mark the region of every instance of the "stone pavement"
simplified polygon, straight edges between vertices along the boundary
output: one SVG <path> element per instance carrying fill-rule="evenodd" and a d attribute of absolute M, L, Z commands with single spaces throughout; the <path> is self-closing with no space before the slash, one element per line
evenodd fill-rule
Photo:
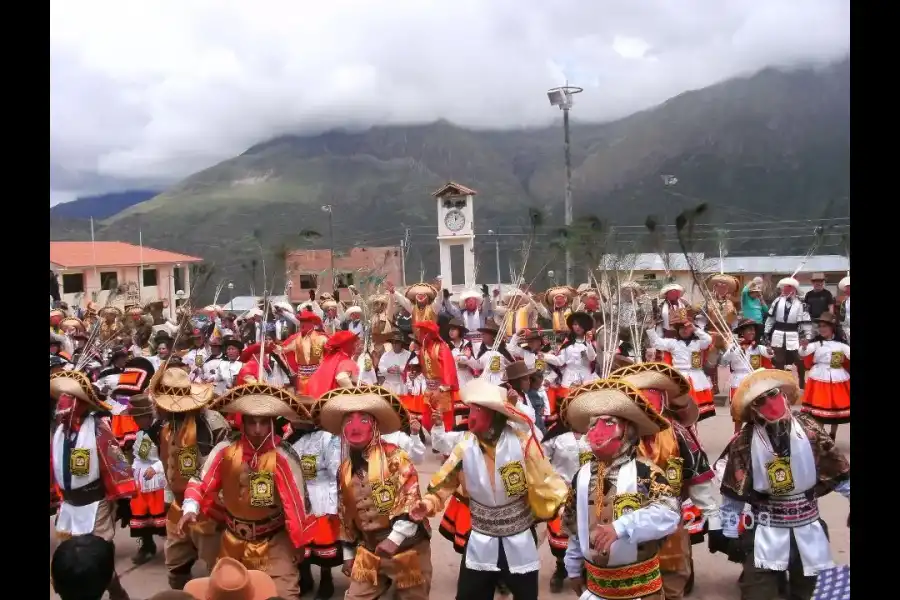
<path fill-rule="evenodd" d="M 738 566 L 729 562 L 720 554 L 710 556 L 705 545 L 695 547 L 696 584 L 691 600 L 738 600 L 740 596 L 736 583 L 740 570 Z M 161 554 L 152 562 L 135 569 L 130 558 L 137 549 L 134 542 L 123 529 L 117 535 L 117 568 L 124 585 L 134 600 L 145 600 L 157 592 L 167 588 L 167 580 Z M 437 600 L 450 600 L 454 598 L 460 558 L 452 549 L 451 544 L 437 533 L 438 517 L 431 521 L 435 534 L 432 544 L 432 554 L 434 577 L 431 597 Z M 829 527 L 835 562 L 850 564 L 849 531 L 846 526 L 846 518 L 849 510 L 847 500 L 836 494 L 831 494 L 820 501 L 820 510 Z M 719 407 L 717 416 L 699 424 L 700 435 L 711 461 L 715 461 L 730 438 L 733 429 L 727 407 Z M 555 563 L 545 542 L 542 548 L 541 598 L 575 598 L 574 594 L 566 591 L 558 595 L 550 594 L 548 586 Z M 428 451 L 424 464 L 420 466 L 422 488 L 439 465 L 437 457 Z M 849 426 L 841 426 L 838 435 L 838 447 L 849 455 L 850 445 Z M 341 598 L 346 587 L 346 578 L 335 569 L 337 591 L 334 598 Z M 51 554 L 56 545 L 53 539 L 51 521 Z M 51 600 L 59 598 L 51 593 Z"/>

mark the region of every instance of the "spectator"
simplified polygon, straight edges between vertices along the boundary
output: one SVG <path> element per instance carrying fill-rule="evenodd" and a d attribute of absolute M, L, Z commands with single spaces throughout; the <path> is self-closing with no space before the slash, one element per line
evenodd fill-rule
<path fill-rule="evenodd" d="M 825 275 L 822 273 L 813 273 L 810 279 L 814 288 L 805 294 L 804 301 L 807 307 L 810 318 L 814 321 L 820 317 L 823 313 L 828 312 L 834 314 L 835 310 L 835 299 L 831 291 L 825 289 Z"/>
<path fill-rule="evenodd" d="M 51 560 L 51 581 L 54 589 L 62 600 L 101 600 L 113 577 L 115 556 L 114 545 L 97 536 L 90 534 L 72 537 L 59 544 Z"/>
<path fill-rule="evenodd" d="M 741 313 L 743 318 L 753 320 L 756 324 L 757 340 L 762 340 L 763 326 L 767 307 L 762 298 L 762 277 L 757 277 L 752 280 L 743 288 L 741 296 Z"/>

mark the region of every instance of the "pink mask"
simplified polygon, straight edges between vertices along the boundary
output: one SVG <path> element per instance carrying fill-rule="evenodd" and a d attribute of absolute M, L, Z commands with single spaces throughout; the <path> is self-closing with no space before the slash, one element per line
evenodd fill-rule
<path fill-rule="evenodd" d="M 598 310 L 599 304 L 597 299 L 593 297 L 589 297 L 585 300 L 584 304 L 587 310 L 592 312 L 596 312 Z"/>
<path fill-rule="evenodd" d="M 477 405 L 471 405 L 469 414 L 468 425 L 469 431 L 476 434 L 484 434 L 489 430 L 493 422 L 493 417 L 494 413 L 488 409 Z"/>
<path fill-rule="evenodd" d="M 595 423 L 587 432 L 587 438 L 590 446 L 595 456 L 601 460 L 607 460 L 616 456 L 622 446 L 621 431 L 621 427 L 617 422 L 600 418 Z"/>
<path fill-rule="evenodd" d="M 473 298 L 469 298 L 465 300 L 465 309 L 470 312 L 474 312 L 478 308 L 477 300 Z"/>
<path fill-rule="evenodd" d="M 425 305 L 426 304 L 428 299 L 426 295 L 422 294 L 418 294 L 417 293 L 416 298 L 417 303 L 421 305 Z"/>
<path fill-rule="evenodd" d="M 661 413 L 663 409 L 665 397 L 665 393 L 659 390 L 651 389 L 645 389 L 640 391 L 644 397 L 656 411 Z"/>
<path fill-rule="evenodd" d="M 354 412 L 345 417 L 343 427 L 343 435 L 349 446 L 354 449 L 362 449 L 367 447 L 371 442 L 374 437 L 375 425 L 375 421 L 373 417 L 366 413 L 358 412 Z"/>
<path fill-rule="evenodd" d="M 766 421 L 772 422 L 781 420 L 787 417 L 789 413 L 786 399 L 781 391 L 775 390 L 776 393 L 765 397 L 760 405 L 758 406 L 757 411 Z"/>
<path fill-rule="evenodd" d="M 673 304 L 677 302 L 680 297 L 680 292 L 672 290 L 666 293 L 665 297 L 668 302 Z"/>
<path fill-rule="evenodd" d="M 567 301 L 566 297 L 562 295 L 558 295 L 554 297 L 554 303 L 556 308 L 562 308 L 566 305 Z"/>

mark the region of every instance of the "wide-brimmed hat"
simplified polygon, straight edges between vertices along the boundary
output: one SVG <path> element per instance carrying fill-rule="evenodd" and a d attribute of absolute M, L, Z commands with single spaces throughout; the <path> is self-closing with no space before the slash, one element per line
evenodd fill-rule
<path fill-rule="evenodd" d="M 680 284 L 674 283 L 669 283 L 663 286 L 660 290 L 659 295 L 664 297 L 668 292 L 673 291 L 677 291 L 684 295 L 684 289 Z"/>
<path fill-rule="evenodd" d="M 149 416 L 154 414 L 153 402 L 152 401 L 147 394 L 137 394 L 132 396 L 124 413 L 125 414 L 132 417 Z"/>
<path fill-rule="evenodd" d="M 407 428 L 409 424 L 409 414 L 399 398 L 381 386 L 360 386 L 353 388 L 340 388 L 326 393 L 320 399 L 325 403 L 320 407 L 319 418 L 321 428 L 335 435 L 341 435 L 344 416 L 354 412 L 361 412 L 372 415 L 376 420 L 380 434 L 388 434 Z"/>
<path fill-rule="evenodd" d="M 708 287 L 712 288 L 719 284 L 723 284 L 727 286 L 730 293 L 734 293 L 737 289 L 739 285 L 738 279 L 734 276 L 722 273 L 717 273 L 710 276 L 707 280 Z"/>
<path fill-rule="evenodd" d="M 86 374 L 80 371 L 72 370 L 68 371 L 60 371 L 50 375 L 50 396 L 58 400 L 61 394 L 67 394 L 87 402 L 103 410 L 108 411 L 111 409 L 110 405 L 101 399 L 96 389 Z"/>
<path fill-rule="evenodd" d="M 133 357 L 126 362 L 123 372 L 118 375 L 117 382 L 111 393 L 112 396 L 133 396 L 145 392 L 149 386 L 155 373 L 155 367 L 147 358 L 141 357 Z"/>
<path fill-rule="evenodd" d="M 699 409 L 691 394 L 691 386 L 687 378 L 676 369 L 668 364 L 656 362 L 647 362 L 620 367 L 609 374 L 609 379 L 620 379 L 632 385 L 639 390 L 658 390 L 666 393 L 669 407 L 678 413 L 679 421 L 686 426 L 692 425 L 699 420 Z"/>
<path fill-rule="evenodd" d="M 482 293 L 480 290 L 472 289 L 466 289 L 461 293 L 459 298 L 459 302 L 463 303 L 470 299 L 476 299 L 480 300 L 482 297 Z"/>
<path fill-rule="evenodd" d="M 680 307 L 674 311 L 669 313 L 668 320 L 670 326 L 680 326 L 693 323 L 696 315 L 695 311 L 692 309 L 684 307 Z"/>
<path fill-rule="evenodd" d="M 578 293 L 575 289 L 569 286 L 554 286 L 546 291 L 543 297 L 544 303 L 549 306 L 553 306 L 555 297 L 560 295 L 565 297 L 568 303 L 569 302 L 574 299 Z"/>
<path fill-rule="evenodd" d="M 821 323 L 825 323 L 830 325 L 833 327 L 837 325 L 838 321 L 836 317 L 833 313 L 829 312 L 823 312 L 819 317 L 812 319 L 814 322 Z"/>
<path fill-rule="evenodd" d="M 850 286 L 850 276 L 848 275 L 840 280 L 838 287 L 839 291 L 843 292 L 847 289 L 846 288 Z"/>
<path fill-rule="evenodd" d="M 793 375 L 786 371 L 778 369 L 758 369 L 745 377 L 735 391 L 731 401 L 731 412 L 733 420 L 739 422 L 744 422 L 750 420 L 749 409 L 755 399 L 772 389 L 780 389 L 785 395 L 790 405 L 797 404 L 801 395 L 801 391 L 797 382 Z"/>
<path fill-rule="evenodd" d="M 447 324 L 447 328 L 454 328 L 459 329 L 462 335 L 467 334 L 469 330 L 461 320 L 457 318 L 452 318 Z"/>
<path fill-rule="evenodd" d="M 779 289 L 785 286 L 790 286 L 796 289 L 798 289 L 800 285 L 798 280 L 792 277 L 787 277 L 780 279 L 777 285 Z"/>
<path fill-rule="evenodd" d="M 432 284 L 421 282 L 413 285 L 408 288 L 405 293 L 406 298 L 413 302 L 415 301 L 417 295 L 423 294 L 427 297 L 429 302 L 433 302 L 437 297 L 438 291 Z"/>
<path fill-rule="evenodd" d="M 600 416 L 613 416 L 630 422 L 636 427 L 638 437 L 655 434 L 669 426 L 663 419 L 655 419 L 642 409 L 641 405 L 646 402 L 638 389 L 632 385 L 620 379 L 604 379 L 591 382 L 578 387 L 573 394 L 570 389 L 571 400 L 566 404 L 565 421 L 573 431 L 584 434 L 588 431 L 592 418 Z"/>
<path fill-rule="evenodd" d="M 351 344 L 355 344 L 359 339 L 359 335 L 347 330 L 340 330 L 331 335 L 324 345 L 325 350 L 336 350 Z"/>
<path fill-rule="evenodd" d="M 357 314 L 361 316 L 363 313 L 362 308 L 358 306 L 349 306 L 345 311 L 345 316 L 349 316 L 348 317 L 352 315 Z"/>
<path fill-rule="evenodd" d="M 307 407 L 306 403 L 311 403 L 311 399 L 307 398 L 305 404 L 303 400 L 296 396 L 287 389 L 273 386 L 266 383 L 255 382 L 236 386 L 217 398 L 208 408 L 225 413 L 235 413 L 248 416 L 277 418 L 281 417 L 293 422 L 304 421 L 311 421 L 311 416 Z"/>
<path fill-rule="evenodd" d="M 124 316 L 124 312 L 119 307 L 110 305 L 112 306 L 105 306 L 98 311 L 98 316 L 105 317 L 109 315 L 113 315 L 117 317 L 121 317 Z"/>
<path fill-rule="evenodd" d="M 219 560 L 213 568 L 209 577 L 197 578 L 190 581 L 184 586 L 184 590 L 198 600 L 266 600 L 277 597 L 278 591 L 272 578 L 265 571 L 248 570 L 240 561 L 227 557 Z"/>
<path fill-rule="evenodd" d="M 750 327 L 754 328 L 759 324 L 752 319 L 746 318 L 742 318 L 736 323 L 732 329 L 732 333 L 738 334 L 744 329 Z"/>
<path fill-rule="evenodd" d="M 330 298 L 320 302 L 320 307 L 324 310 L 326 310 L 334 308 L 338 308 L 338 303 L 334 300 Z"/>
<path fill-rule="evenodd" d="M 576 312 L 571 312 L 566 319 L 566 325 L 571 330 L 573 324 L 577 322 L 585 332 L 591 331 L 594 327 L 594 320 L 592 316 L 585 312 L 578 311 Z"/>
<path fill-rule="evenodd" d="M 523 346 L 527 346 L 530 341 L 539 341 L 543 342 L 543 337 L 539 330 L 527 330 L 524 335 L 519 338 L 519 344 Z"/>
<path fill-rule="evenodd" d="M 528 417 L 516 409 L 507 399 L 506 389 L 479 378 L 471 380 L 460 389 L 459 393 L 461 401 L 468 406 L 476 405 L 500 413 L 510 420 L 528 425 L 532 422 Z"/>
<path fill-rule="evenodd" d="M 244 343 L 240 339 L 234 338 L 223 339 L 222 344 L 223 348 L 234 347 L 238 349 L 238 351 L 242 351 L 244 347 Z"/>
<path fill-rule="evenodd" d="M 510 381 L 528 377 L 537 371 L 532 367 L 530 367 L 522 360 L 517 360 L 508 364 L 505 370 L 505 376 L 507 381 Z"/>
<path fill-rule="evenodd" d="M 638 282 L 634 280 L 629 280 L 622 283 L 619 287 L 623 290 L 631 289 L 635 292 L 643 292 L 643 286 Z"/>
<path fill-rule="evenodd" d="M 170 413 L 178 413 L 198 410 L 206 407 L 214 398 L 214 385 L 208 384 L 191 382 L 189 374 L 181 369 L 173 369 L 161 368 L 153 377 L 147 392 L 158 408 Z"/>
<path fill-rule="evenodd" d="M 389 301 L 389 297 L 384 294 L 374 294 L 369 297 L 368 301 L 368 305 L 371 307 L 377 304 L 384 304 L 386 305 Z"/>
<path fill-rule="evenodd" d="M 84 331 L 85 327 L 84 323 L 79 319 L 75 317 L 68 317 L 60 321 L 59 325 L 60 329 L 64 330 L 71 328 L 80 331 Z"/>
<path fill-rule="evenodd" d="M 486 321 L 484 325 L 476 330 L 481 333 L 492 333 L 496 335 L 500 333 L 500 329 L 499 325 L 494 322 Z"/>
<path fill-rule="evenodd" d="M 754 280 L 749 283 L 747 287 L 748 293 L 762 293 L 762 283 Z"/>
<path fill-rule="evenodd" d="M 408 335 L 403 332 L 399 330 L 396 330 L 390 334 L 386 341 L 390 343 L 399 343 L 403 345 L 408 345 L 410 341 Z"/>

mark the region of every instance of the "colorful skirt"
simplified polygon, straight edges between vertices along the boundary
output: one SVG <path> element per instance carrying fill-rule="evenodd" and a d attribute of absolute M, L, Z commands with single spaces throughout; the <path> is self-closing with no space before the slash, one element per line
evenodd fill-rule
<path fill-rule="evenodd" d="M 165 503 L 165 491 L 161 489 L 150 492 L 138 492 L 130 501 L 131 510 L 130 531 L 131 537 L 140 538 L 154 535 L 161 536 L 166 536 L 166 529 L 167 511 Z"/>
<path fill-rule="evenodd" d="M 420 421 L 425 429 L 430 432 L 433 425 L 431 416 L 432 410 L 430 406 L 425 399 L 425 395 L 412 395 L 402 397 L 409 399 L 402 402 L 414 416 L 420 417 Z M 454 431 L 456 422 L 455 413 L 453 406 L 460 402 L 459 392 L 454 390 L 451 394 L 451 410 L 441 412 L 445 431 Z M 416 413 L 408 407 L 410 406 L 420 411 Z"/>
<path fill-rule="evenodd" d="M 471 530 L 471 513 L 465 499 L 455 493 L 448 502 L 439 526 L 439 533 L 453 544 L 454 549 L 457 553 L 464 554 L 469 534 Z"/>
<path fill-rule="evenodd" d="M 698 406 L 699 414 L 698 422 L 699 421 L 716 416 L 716 410 L 712 388 L 700 391 L 695 390 L 692 381 L 690 394 Z M 690 383 L 690 378 L 687 379 Z"/>
<path fill-rule="evenodd" d="M 691 544 L 699 544 L 704 541 L 706 532 L 706 522 L 700 509 L 695 506 L 690 500 L 683 501 L 682 509 L 683 521 L 684 525 L 687 529 L 690 536 Z"/>
<path fill-rule="evenodd" d="M 802 412 L 807 413 L 817 421 L 824 424 L 842 424 L 850 422 L 850 380 L 839 382 L 826 382 L 807 377 L 802 404 Z"/>
<path fill-rule="evenodd" d="M 337 515 L 324 515 L 316 517 L 312 540 L 307 547 L 307 560 L 313 564 L 327 568 L 340 566 L 343 561 L 339 540 L 339 529 L 340 523 Z"/>
<path fill-rule="evenodd" d="M 121 447 L 125 448 L 134 443 L 139 428 L 133 418 L 126 414 L 121 414 L 111 416 L 111 426 L 112 432 Z"/>
<path fill-rule="evenodd" d="M 556 518 L 548 522 L 548 540 L 552 554 L 558 559 L 564 558 L 568 544 L 568 537 L 562 529 L 561 517 L 557 516 Z"/>

